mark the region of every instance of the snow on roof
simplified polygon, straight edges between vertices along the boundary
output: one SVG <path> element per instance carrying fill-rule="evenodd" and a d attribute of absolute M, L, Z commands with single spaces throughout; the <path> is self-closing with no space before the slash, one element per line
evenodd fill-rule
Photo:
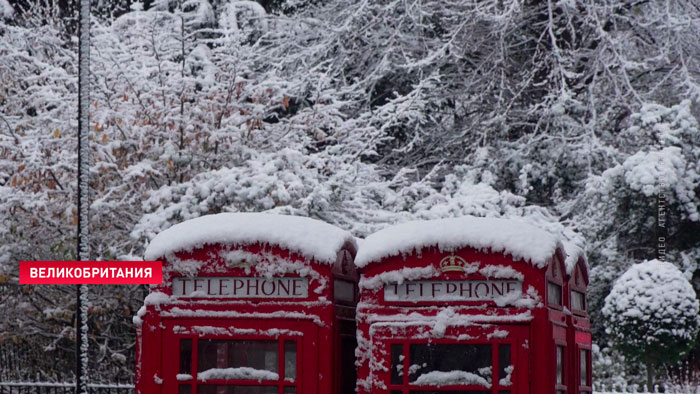
<path fill-rule="evenodd" d="M 563 241 L 563 245 L 566 253 L 565 263 L 567 275 L 571 275 L 574 271 L 574 269 L 579 258 L 583 257 L 585 263 L 585 254 L 583 249 L 575 243 L 567 241 Z"/>
<path fill-rule="evenodd" d="M 547 265 L 557 248 L 561 246 L 559 239 L 552 234 L 532 225 L 516 219 L 483 218 L 470 216 L 435 220 L 408 222 L 388 227 L 371 235 L 364 240 L 355 260 L 357 267 L 364 267 L 371 262 L 376 262 L 388 257 L 413 253 L 429 247 L 436 247 L 441 251 L 453 251 L 468 246 L 480 250 L 488 250 L 511 255 L 515 260 L 524 259 L 541 268 Z"/>
<path fill-rule="evenodd" d="M 337 251 L 348 241 L 356 246 L 354 237 L 347 231 L 321 221 L 305 217 L 256 213 L 222 213 L 213 215 L 208 215 L 186 221 L 173 226 L 158 234 L 150 243 L 145 253 L 145 260 L 154 260 L 179 251 L 189 251 L 207 244 L 223 243 L 228 244 L 250 244 L 261 243 L 278 246 L 300 254 L 306 258 L 328 263 L 335 263 Z"/>

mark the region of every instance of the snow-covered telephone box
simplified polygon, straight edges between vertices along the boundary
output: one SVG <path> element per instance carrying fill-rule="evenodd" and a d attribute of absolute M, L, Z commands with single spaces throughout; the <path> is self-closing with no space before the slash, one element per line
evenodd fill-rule
<path fill-rule="evenodd" d="M 193 219 L 174 226 L 156 236 L 147 249 L 146 259 L 163 260 L 164 281 L 162 285 L 153 287 L 137 317 L 137 358 L 136 393 L 143 394 L 308 394 L 352 393 L 354 388 L 355 312 L 357 297 L 357 276 L 353 261 L 356 250 L 355 240 L 349 233 L 333 226 L 313 219 L 289 216 L 246 213 L 226 213 Z"/>
<path fill-rule="evenodd" d="M 554 236 L 533 226 L 514 220 L 464 217 L 460 218 L 403 223 L 377 232 L 363 241 L 355 261 L 360 271 L 360 301 L 357 308 L 358 330 L 358 393 L 363 394 L 487 394 L 570 394 L 575 392 L 571 381 L 571 347 L 567 344 L 568 290 L 565 262 L 566 255 L 561 242 Z M 585 367 L 590 372 L 590 353 Z"/>
<path fill-rule="evenodd" d="M 569 295 L 568 305 L 571 312 L 567 317 L 568 342 L 572 345 L 569 362 L 571 366 L 570 384 L 576 394 L 592 394 L 592 372 L 591 368 L 592 346 L 591 326 L 587 310 L 586 293 L 589 281 L 586 261 L 581 250 L 575 247 L 566 247 L 568 254 L 566 261 L 566 265 L 568 280 L 567 290 Z"/>

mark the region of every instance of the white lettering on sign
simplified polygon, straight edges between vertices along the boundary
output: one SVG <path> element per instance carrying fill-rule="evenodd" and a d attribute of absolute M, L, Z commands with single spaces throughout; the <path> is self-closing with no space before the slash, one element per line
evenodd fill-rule
<path fill-rule="evenodd" d="M 308 298 L 308 279 L 297 277 L 270 278 L 248 277 L 202 277 L 190 278 L 178 277 L 173 279 L 173 295 L 181 297 L 217 297 L 240 298 Z"/>
<path fill-rule="evenodd" d="M 466 281 L 410 281 L 399 284 L 384 284 L 384 300 L 389 301 L 408 301 L 412 302 L 421 301 L 477 301 L 492 300 L 504 296 L 522 293 L 522 282 L 517 280 L 470 280 Z"/>

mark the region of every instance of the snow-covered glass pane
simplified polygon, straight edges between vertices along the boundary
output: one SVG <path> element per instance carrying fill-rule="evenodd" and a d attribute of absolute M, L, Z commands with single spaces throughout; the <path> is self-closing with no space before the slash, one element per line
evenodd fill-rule
<path fill-rule="evenodd" d="M 190 385 L 180 385 L 179 388 L 179 394 L 191 394 L 192 390 Z"/>
<path fill-rule="evenodd" d="M 588 386 L 588 350 L 584 349 L 580 349 L 580 386 Z"/>
<path fill-rule="evenodd" d="M 582 292 L 574 291 L 572 289 L 571 296 L 571 305 L 572 309 L 583 311 L 587 310 L 586 309 L 585 302 L 585 296 Z"/>
<path fill-rule="evenodd" d="M 284 366 L 285 370 L 284 374 L 286 379 L 291 379 L 295 380 L 297 373 L 297 345 L 296 341 L 285 341 L 284 346 Z"/>
<path fill-rule="evenodd" d="M 192 356 L 192 339 L 180 339 L 180 367 L 179 372 L 182 374 L 191 374 L 192 372 L 191 368 Z"/>
<path fill-rule="evenodd" d="M 564 346 L 556 346 L 556 384 L 564 384 Z"/>
<path fill-rule="evenodd" d="M 402 376 L 404 375 L 403 368 L 404 363 L 403 362 L 404 357 L 403 354 L 403 344 L 392 344 L 391 347 L 391 384 L 402 384 L 403 380 Z"/>
<path fill-rule="evenodd" d="M 409 375 L 411 383 L 419 385 L 475 385 L 487 387 L 491 387 L 492 369 L 492 346 L 486 344 L 482 345 L 466 344 L 412 344 L 409 348 Z"/>
<path fill-rule="evenodd" d="M 514 370 L 514 367 L 511 362 L 511 346 L 508 344 L 500 344 L 499 347 L 499 368 L 498 381 L 499 385 L 504 386 L 511 386 L 512 382 L 511 378 Z"/>
<path fill-rule="evenodd" d="M 252 386 L 230 385 L 198 385 L 197 392 L 199 394 L 277 394 L 278 390 L 277 386 Z"/>
<path fill-rule="evenodd" d="M 559 285 L 548 281 L 548 294 L 547 299 L 549 304 L 554 305 L 562 305 L 562 287 Z"/>
<path fill-rule="evenodd" d="M 279 363 L 278 354 L 278 341 L 230 340 L 217 340 L 205 339 L 198 342 L 198 371 L 200 372 L 215 369 L 241 369 L 241 372 L 249 372 L 256 376 L 256 380 L 264 375 L 254 373 L 255 371 L 264 372 L 277 372 Z M 268 375 L 264 380 L 268 380 L 272 375 Z"/>

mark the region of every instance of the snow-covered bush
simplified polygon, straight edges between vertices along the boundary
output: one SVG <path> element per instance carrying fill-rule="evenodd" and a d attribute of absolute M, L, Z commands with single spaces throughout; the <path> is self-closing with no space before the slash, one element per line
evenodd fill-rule
<path fill-rule="evenodd" d="M 606 331 L 610 336 L 615 346 L 631 359 L 645 362 L 647 366 L 647 383 L 650 388 L 654 365 L 679 361 L 693 346 L 700 326 L 699 305 L 693 288 L 678 268 L 671 263 L 652 260 L 631 266 L 616 282 L 606 299 L 603 314 L 605 318 Z"/>

